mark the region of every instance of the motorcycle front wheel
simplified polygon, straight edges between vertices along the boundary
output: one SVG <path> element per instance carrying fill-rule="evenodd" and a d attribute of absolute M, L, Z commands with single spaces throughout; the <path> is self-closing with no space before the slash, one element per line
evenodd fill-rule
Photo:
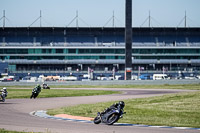
<path fill-rule="evenodd" d="M 30 97 L 31 100 L 34 96 L 34 94 L 33 91 Z"/>
<path fill-rule="evenodd" d="M 2 102 L 5 102 L 5 97 L 3 96 L 1 96 L 2 100 Z"/>
<path fill-rule="evenodd" d="M 34 100 L 38 95 L 38 93 L 37 93 L 35 94 L 34 95 Z"/>
<path fill-rule="evenodd" d="M 99 116 L 98 116 L 94 118 L 94 124 L 98 124 L 101 123 L 101 120 Z"/>
<path fill-rule="evenodd" d="M 117 114 L 112 114 L 108 117 L 107 122 L 108 125 L 113 125 L 114 123 L 118 121 L 119 117 L 119 115 Z"/>

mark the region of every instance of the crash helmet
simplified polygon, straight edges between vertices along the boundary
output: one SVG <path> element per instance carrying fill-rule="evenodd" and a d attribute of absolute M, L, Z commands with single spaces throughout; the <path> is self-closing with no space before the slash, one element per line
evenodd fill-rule
<path fill-rule="evenodd" d="M 119 105 L 123 108 L 124 108 L 125 104 L 123 101 L 119 101 Z"/>
<path fill-rule="evenodd" d="M 37 87 L 40 87 L 40 84 L 37 84 Z"/>
<path fill-rule="evenodd" d="M 5 91 L 7 90 L 5 86 L 2 90 Z"/>

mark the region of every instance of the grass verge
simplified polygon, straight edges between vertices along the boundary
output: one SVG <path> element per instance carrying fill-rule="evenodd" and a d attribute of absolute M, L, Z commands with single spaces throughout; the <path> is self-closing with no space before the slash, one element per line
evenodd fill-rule
<path fill-rule="evenodd" d="M 191 84 L 175 85 L 166 84 L 162 85 L 97 85 L 99 86 L 95 85 L 50 85 L 51 88 L 137 88 L 141 89 L 139 88 L 148 89 L 185 89 L 196 90 L 200 90 L 200 84 Z M 33 86 L 7 86 L 7 88 L 17 89 L 18 88 L 33 88 Z M 0 86 L 0 88 L 2 88 L 5 86 Z"/>
<path fill-rule="evenodd" d="M 137 124 L 154 125 L 177 126 L 180 127 L 189 127 L 200 128 L 200 92 L 192 92 L 188 93 L 171 94 L 167 95 L 148 98 L 133 99 L 125 100 L 124 100 L 126 104 L 124 111 L 127 112 L 124 116 L 125 117 L 118 122 L 127 123 Z M 70 107 L 65 107 L 57 109 L 54 109 L 48 110 L 48 114 L 52 115 L 59 114 L 67 114 L 79 116 L 94 117 L 96 116 L 96 113 L 102 111 L 109 106 L 115 102 L 106 102 L 108 103 L 89 104 Z"/>
<path fill-rule="evenodd" d="M 72 90 L 56 89 L 49 89 L 51 90 L 42 89 L 42 90 L 39 95 L 38 98 L 42 98 L 55 97 L 65 97 L 82 96 L 86 96 L 101 95 L 118 94 L 121 92 L 115 91 L 111 91 L 95 90 Z M 8 89 L 8 97 L 7 95 L 6 99 L 21 98 L 30 98 L 31 94 L 32 94 L 32 90 L 30 89 Z"/>
<path fill-rule="evenodd" d="M 176 85 L 165 84 L 161 85 L 100 85 L 96 86 L 90 85 L 81 85 L 75 86 L 77 85 L 72 85 L 66 86 L 68 85 L 62 86 L 51 86 L 54 88 L 135 88 L 142 89 L 140 88 L 145 89 L 181 89 L 200 90 L 200 84 L 190 84 Z"/>
<path fill-rule="evenodd" d="M 0 133 L 25 133 L 25 132 L 18 132 L 18 131 L 9 131 L 4 129 L 0 129 Z M 33 133 L 33 132 L 26 132 L 26 133 Z M 35 132 L 34 133 L 35 133 Z"/>

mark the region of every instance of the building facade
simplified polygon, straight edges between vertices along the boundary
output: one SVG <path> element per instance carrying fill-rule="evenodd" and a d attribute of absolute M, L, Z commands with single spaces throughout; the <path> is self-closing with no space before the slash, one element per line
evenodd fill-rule
<path fill-rule="evenodd" d="M 7 27 L 5 28 L 0 28 L 0 62 L 8 63 L 8 71 L 12 73 L 25 73 L 32 72 L 30 73 L 61 72 L 77 72 L 88 71 L 88 67 L 92 69 L 96 72 L 109 71 L 124 71 L 125 67 L 125 42 L 124 38 L 125 28 L 78 28 L 44 27 L 26 27 L 12 28 Z M 163 70 L 167 71 L 200 70 L 200 28 L 133 28 L 132 59 L 132 70 L 135 71 L 141 70 L 148 71 L 154 71 Z"/>

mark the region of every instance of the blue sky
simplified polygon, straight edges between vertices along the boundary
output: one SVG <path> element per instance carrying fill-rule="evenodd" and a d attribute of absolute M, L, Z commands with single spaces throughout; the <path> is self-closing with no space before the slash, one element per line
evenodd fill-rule
<path fill-rule="evenodd" d="M 112 16 L 114 10 L 116 19 L 115 20 L 115 26 L 120 27 L 124 26 L 125 16 L 125 0 L 0 0 L 0 19 L 3 15 L 3 10 L 7 11 L 6 12 L 6 17 L 10 20 L 5 22 L 7 26 L 27 27 L 39 17 L 39 13 L 42 9 L 42 26 L 46 26 L 63 27 L 68 25 L 73 19 L 76 15 L 77 9 L 80 17 L 79 22 L 79 27 L 86 27 L 89 25 L 92 27 L 112 26 L 112 21 L 106 25 L 105 25 Z M 187 21 L 187 26 L 192 27 L 200 27 L 200 10 L 199 6 L 200 4 L 200 0 L 133 0 L 133 27 L 148 26 L 148 22 L 144 23 L 150 12 L 152 17 L 151 22 L 152 26 L 157 27 L 171 27 L 184 26 L 184 23 L 179 24 L 183 18 L 186 10 L 188 18 Z M 39 21 L 38 21 L 31 26 L 39 26 Z M 76 26 L 76 22 L 73 22 L 70 26 Z M 0 26 L 4 25 L 2 19 L 0 22 Z"/>

